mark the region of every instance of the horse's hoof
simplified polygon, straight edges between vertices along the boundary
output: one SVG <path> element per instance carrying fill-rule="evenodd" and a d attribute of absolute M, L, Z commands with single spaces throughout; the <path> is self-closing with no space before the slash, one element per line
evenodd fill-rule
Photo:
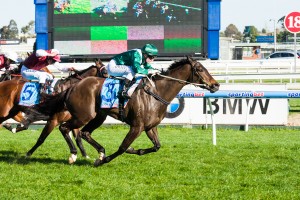
<path fill-rule="evenodd" d="M 126 153 L 133 154 L 134 148 L 133 147 L 129 147 L 126 151 Z"/>
<path fill-rule="evenodd" d="M 69 158 L 69 164 L 74 164 L 75 163 L 77 159 L 77 155 L 73 154 L 71 154 L 71 156 Z"/>
<path fill-rule="evenodd" d="M 104 164 L 103 160 L 97 159 L 96 159 L 94 163 L 94 166 L 97 167 Z"/>
<path fill-rule="evenodd" d="M 25 159 L 30 159 L 31 155 L 32 154 L 27 153 L 25 156 Z"/>
<path fill-rule="evenodd" d="M 16 128 L 14 128 L 10 131 L 13 133 L 16 133 L 16 131 L 17 133 Z"/>
<path fill-rule="evenodd" d="M 2 126 L 6 129 L 10 131 L 12 131 L 12 126 L 9 124 L 3 124 Z"/>
<path fill-rule="evenodd" d="M 87 158 L 85 159 L 89 159 L 91 158 L 87 155 L 83 157 Z"/>

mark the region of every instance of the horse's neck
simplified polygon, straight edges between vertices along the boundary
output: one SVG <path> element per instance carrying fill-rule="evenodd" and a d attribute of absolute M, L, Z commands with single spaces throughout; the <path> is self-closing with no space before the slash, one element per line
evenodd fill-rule
<path fill-rule="evenodd" d="M 156 84 L 156 88 L 160 96 L 164 98 L 164 99 L 168 101 L 172 101 L 177 95 L 184 86 L 186 85 L 184 81 L 186 81 L 190 75 L 184 72 L 188 70 L 179 70 L 177 71 L 172 73 L 171 71 L 168 75 L 165 75 L 168 77 L 157 81 Z"/>

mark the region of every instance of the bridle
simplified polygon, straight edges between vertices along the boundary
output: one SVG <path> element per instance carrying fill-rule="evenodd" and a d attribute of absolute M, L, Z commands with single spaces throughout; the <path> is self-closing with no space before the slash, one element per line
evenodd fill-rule
<path fill-rule="evenodd" d="M 192 75 L 192 80 L 191 82 L 184 80 L 179 79 L 164 75 L 160 74 L 157 74 L 158 76 L 172 80 L 178 81 L 179 83 L 187 85 L 189 84 L 200 87 L 203 87 L 208 85 L 202 78 L 199 74 L 198 71 L 199 71 L 196 66 L 197 62 L 194 66 L 193 63 L 190 63 L 192 72 L 191 77 Z M 194 77 L 196 75 L 200 78 L 194 82 Z M 204 84 L 194 83 L 200 81 L 201 79 L 203 83 L 204 81 Z"/>

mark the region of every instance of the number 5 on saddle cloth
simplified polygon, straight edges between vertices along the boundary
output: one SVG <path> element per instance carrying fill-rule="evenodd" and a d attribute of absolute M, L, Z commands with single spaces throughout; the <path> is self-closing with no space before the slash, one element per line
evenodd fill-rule
<path fill-rule="evenodd" d="M 41 101 L 41 97 L 40 93 L 41 89 L 41 85 L 37 82 L 33 81 L 35 82 L 26 82 L 23 86 L 22 90 L 21 91 L 19 105 L 26 106 L 32 106 L 40 103 Z M 59 79 L 55 79 L 52 81 L 47 81 L 45 85 L 44 92 L 48 94 L 52 94 L 53 90 L 52 89 L 58 80 Z"/>

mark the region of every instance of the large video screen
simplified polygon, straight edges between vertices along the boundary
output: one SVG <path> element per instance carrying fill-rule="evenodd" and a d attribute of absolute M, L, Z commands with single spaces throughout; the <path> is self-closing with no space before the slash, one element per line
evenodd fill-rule
<path fill-rule="evenodd" d="M 140 48 L 147 43 L 151 43 L 157 46 L 159 50 L 159 56 L 177 56 L 192 55 L 204 53 L 203 44 L 203 37 L 205 0 L 167 0 L 163 1 L 149 0 L 53 0 L 50 4 L 53 8 L 50 22 L 49 31 L 51 34 L 53 47 L 59 49 L 62 54 L 77 55 L 105 55 L 110 56 L 135 48 Z"/>

